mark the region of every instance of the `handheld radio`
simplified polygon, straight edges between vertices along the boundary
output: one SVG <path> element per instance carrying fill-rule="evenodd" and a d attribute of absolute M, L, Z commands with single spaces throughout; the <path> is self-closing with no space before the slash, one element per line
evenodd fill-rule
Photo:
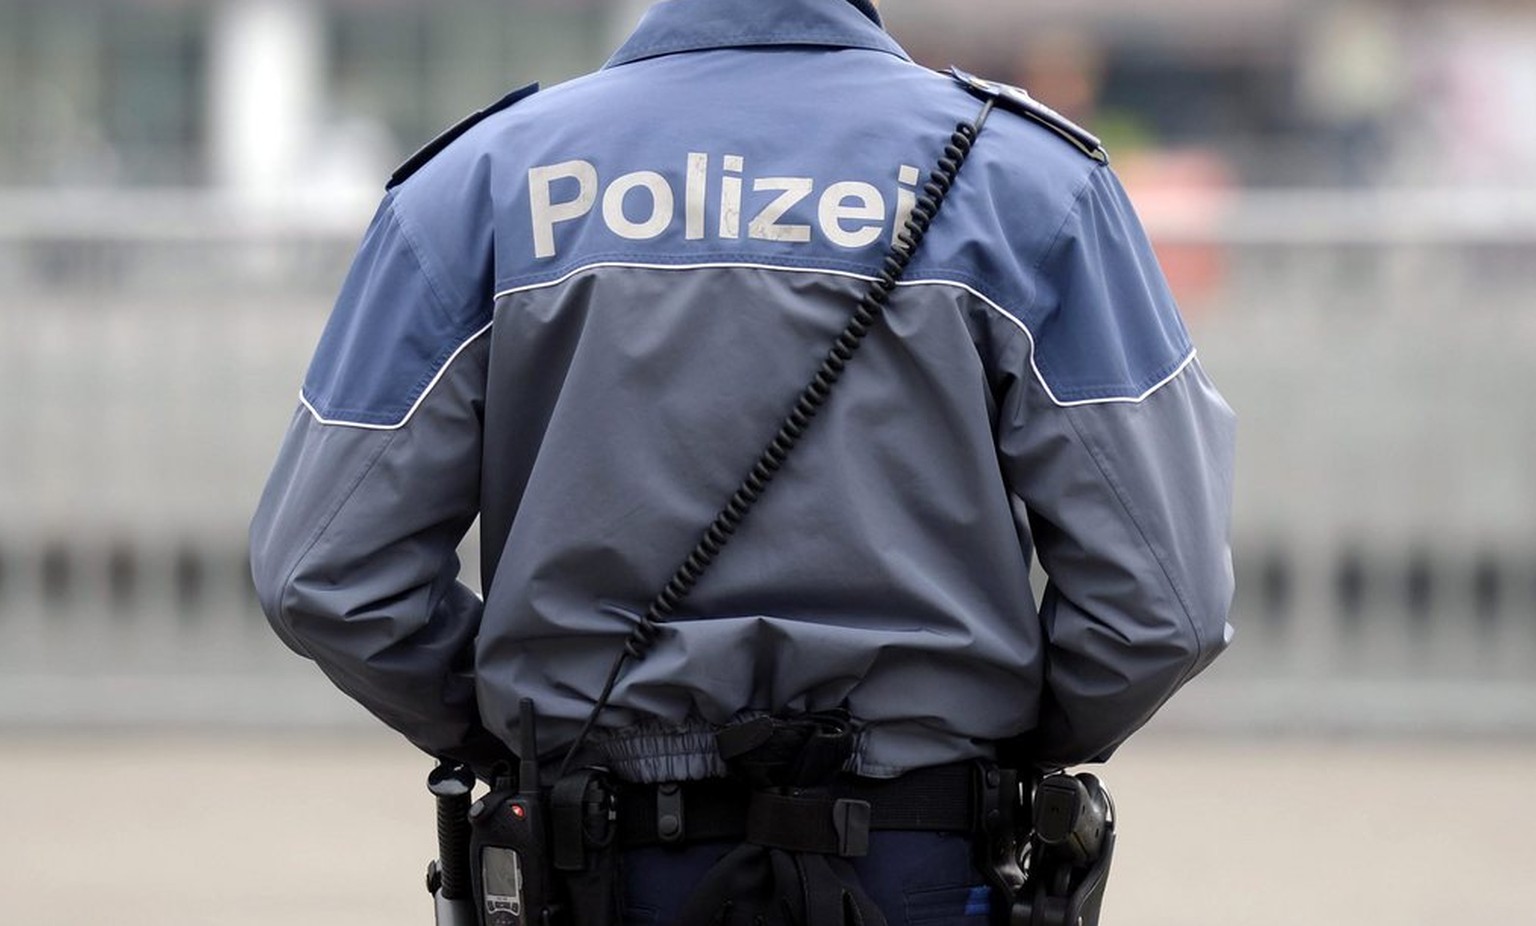
<path fill-rule="evenodd" d="M 540 794 L 535 720 L 532 700 L 524 699 L 520 702 L 520 759 L 515 791 L 507 778 L 499 780 L 490 792 L 470 806 L 469 815 L 472 831 L 470 860 L 474 894 L 479 900 L 477 915 L 480 926 L 549 926 L 557 912 L 549 859 L 549 831 L 546 808 Z"/>

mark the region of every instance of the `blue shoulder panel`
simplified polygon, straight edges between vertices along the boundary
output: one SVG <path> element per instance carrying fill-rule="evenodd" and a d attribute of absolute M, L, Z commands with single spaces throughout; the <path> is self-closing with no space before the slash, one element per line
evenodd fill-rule
<path fill-rule="evenodd" d="M 1039 267 L 1039 288 L 1033 303 L 1016 317 L 1029 329 L 1034 344 L 1034 365 L 1043 384 L 1058 405 L 1140 400 L 1185 366 L 1194 353 L 1192 344 L 1150 244 L 1116 177 L 1106 167 L 1093 171 Z"/>
<path fill-rule="evenodd" d="M 491 315 L 492 239 L 494 223 L 486 190 L 488 168 L 469 135 L 495 115 L 535 93 L 538 85 L 529 85 L 466 118 L 423 147 L 393 174 L 384 200 L 353 263 L 309 369 L 301 398 L 322 423 L 386 429 L 402 426 L 454 356 L 489 326 Z"/>
<path fill-rule="evenodd" d="M 455 355 L 489 325 L 490 308 L 456 307 L 442 297 L 406 224 L 396 212 L 397 198 L 392 192 L 380 208 L 347 277 L 306 376 L 301 399 L 320 422 L 388 430 L 403 425 L 428 389 Z"/>

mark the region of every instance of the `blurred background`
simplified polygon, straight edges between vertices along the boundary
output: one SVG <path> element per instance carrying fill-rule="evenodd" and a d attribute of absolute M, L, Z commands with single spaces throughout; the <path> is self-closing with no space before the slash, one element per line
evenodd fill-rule
<path fill-rule="evenodd" d="M 1525 919 L 1536 756 L 1536 416 L 1524 396 L 1536 351 L 1536 5 L 1532 0 L 1095 0 L 885 0 L 886 25 L 919 61 L 1015 82 L 1103 136 L 1152 234 L 1209 370 L 1241 417 L 1234 647 L 1111 765 L 1148 815 L 1111 894 L 1116 923 L 1439 922 L 1472 909 L 1491 920 Z M 619 0 L 0 0 L 0 822 L 0 920 L 73 923 L 56 894 L 117 884 L 125 922 L 331 921 L 426 922 L 415 866 L 431 849 L 426 799 L 415 794 L 427 766 L 275 641 L 254 603 L 246 573 L 245 528 L 339 280 L 394 164 L 460 116 L 527 82 L 555 83 L 599 66 L 647 5 Z M 357 862 L 345 904 L 317 886 L 287 907 L 188 908 L 186 884 L 139 854 L 152 831 L 198 840 L 219 816 L 173 799 L 188 788 L 222 809 L 220 781 L 236 776 L 262 796 L 228 827 L 270 826 L 244 856 L 199 855 L 213 885 L 321 884 L 356 841 L 338 830 L 367 816 L 410 866 Z M 117 802 L 125 837 L 103 874 L 82 867 L 80 838 L 52 825 L 50 802 L 117 777 L 137 782 L 141 799 Z M 1371 892 L 1339 873 L 1295 887 L 1319 840 L 1341 825 L 1377 863 Z M 1472 880 L 1512 867 L 1464 903 L 1443 875 L 1447 863 Z M 1487 817 L 1444 796 L 1457 782 L 1499 810 L 1492 842 Z M 303 826 L 271 828 L 291 789 L 303 791 Z M 289 855 L 308 837 L 329 845 L 296 862 Z"/>

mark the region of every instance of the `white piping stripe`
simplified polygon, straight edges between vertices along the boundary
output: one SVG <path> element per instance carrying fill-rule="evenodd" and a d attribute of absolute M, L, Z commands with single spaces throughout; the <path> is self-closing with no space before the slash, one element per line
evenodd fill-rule
<path fill-rule="evenodd" d="M 1030 342 L 1029 363 L 1037 381 L 1052 403 L 1063 408 L 1103 404 L 1139 404 L 1176 378 L 1195 360 L 1196 352 L 1193 347 L 1172 373 L 1136 397 L 1110 397 L 1065 401 L 1058 399 L 1046 381 L 1036 362 L 1036 342 L 1033 333 L 1022 321 L 1006 311 L 990 299 L 966 284 L 941 280 L 902 281 L 898 286 L 938 285 L 962 289 L 984 303 L 1022 331 Z"/>
<path fill-rule="evenodd" d="M 823 274 L 867 281 L 874 281 L 875 277 L 848 271 L 820 268 L 808 268 L 739 262 L 710 262 L 687 264 L 652 264 L 637 262 L 606 261 L 580 266 L 553 280 L 508 289 L 496 293 L 494 297 L 497 301 L 505 296 L 560 285 L 578 275 L 599 269 L 614 268 L 657 270 L 751 269 L 774 271 Z"/>
<path fill-rule="evenodd" d="M 457 357 L 471 344 L 491 329 L 492 324 L 488 323 L 460 344 L 442 365 L 401 420 L 395 424 L 383 425 L 354 422 L 341 419 L 328 419 L 323 417 L 308 400 L 301 389 L 299 397 L 301 403 L 309 412 L 315 421 L 322 425 L 348 427 L 369 430 L 387 431 L 400 429 L 408 423 Z"/>
<path fill-rule="evenodd" d="M 899 282 L 898 286 L 909 287 L 933 285 L 961 289 L 985 304 L 1021 330 L 1030 341 L 1029 362 L 1035 378 L 1052 403 L 1062 408 L 1104 404 L 1140 404 L 1176 378 L 1196 359 L 1197 352 L 1193 349 L 1169 375 L 1138 396 L 1112 397 L 1065 401 L 1058 399 L 1047 383 L 1036 362 L 1036 340 L 1031 330 L 1021 321 L 989 298 L 966 284 L 947 280 L 911 280 Z M 714 262 L 690 264 L 651 264 L 636 262 L 611 261 L 594 263 L 576 268 L 554 280 L 509 289 L 496 293 L 495 300 L 511 295 L 561 285 L 578 275 L 598 269 L 614 268 L 661 270 L 744 269 L 829 275 L 871 282 L 877 277 L 853 272 L 822 268 L 804 268 L 742 262 Z"/>

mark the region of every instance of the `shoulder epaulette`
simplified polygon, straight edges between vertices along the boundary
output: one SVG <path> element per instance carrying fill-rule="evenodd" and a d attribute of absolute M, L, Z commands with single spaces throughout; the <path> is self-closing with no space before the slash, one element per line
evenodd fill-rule
<path fill-rule="evenodd" d="M 392 189 L 407 179 L 446 148 L 450 144 L 478 123 L 491 116 L 536 93 L 540 86 L 535 83 L 513 91 L 494 103 L 464 118 L 433 139 L 412 155 L 394 171 L 386 185 L 386 190 Z"/>
<path fill-rule="evenodd" d="M 949 72 L 954 79 L 972 93 L 984 99 L 994 100 L 998 106 L 1023 116 L 1053 131 L 1090 157 L 1107 164 L 1109 160 L 1108 154 L 1099 138 L 1034 98 L 1022 88 L 980 78 L 957 68 L 951 68 Z"/>

